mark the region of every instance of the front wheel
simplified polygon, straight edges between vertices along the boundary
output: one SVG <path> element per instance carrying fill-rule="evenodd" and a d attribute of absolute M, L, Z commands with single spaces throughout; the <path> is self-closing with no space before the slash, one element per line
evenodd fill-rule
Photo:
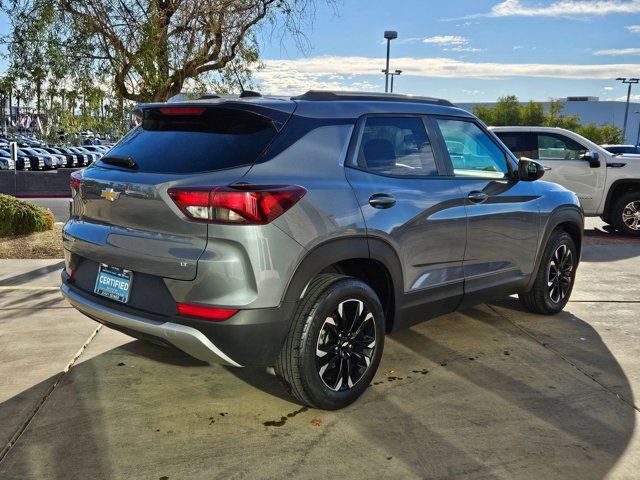
<path fill-rule="evenodd" d="M 533 287 L 530 291 L 519 294 L 520 301 L 526 309 L 534 313 L 552 315 L 561 311 L 569 300 L 573 288 L 578 260 L 576 247 L 570 235 L 564 231 L 557 230 L 553 232 L 548 241 L 539 267 Z"/>
<path fill-rule="evenodd" d="M 619 197 L 614 204 L 612 211 L 612 218 L 613 224 L 618 231 L 629 236 L 640 236 L 640 191 L 632 191 L 624 194 Z"/>
<path fill-rule="evenodd" d="M 355 278 L 336 274 L 321 274 L 311 282 L 295 314 L 291 329 L 275 365 L 276 374 L 284 381 L 293 396 L 300 402 L 311 407 L 332 410 L 343 408 L 357 399 L 369 385 L 378 367 L 384 346 L 385 326 L 384 312 L 376 294 L 366 283 Z"/>

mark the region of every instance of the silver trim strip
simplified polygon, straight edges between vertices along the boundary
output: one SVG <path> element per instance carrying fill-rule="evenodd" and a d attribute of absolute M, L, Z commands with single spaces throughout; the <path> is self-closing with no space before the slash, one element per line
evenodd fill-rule
<path fill-rule="evenodd" d="M 71 290 L 67 285 L 63 284 L 60 288 L 62 294 L 72 306 L 87 316 L 101 319 L 105 322 L 158 337 L 165 340 L 186 353 L 200 360 L 212 363 L 225 363 L 238 367 L 242 366 L 229 357 L 216 346 L 200 331 L 191 327 L 170 322 L 158 322 L 108 308 L 84 298 Z"/>

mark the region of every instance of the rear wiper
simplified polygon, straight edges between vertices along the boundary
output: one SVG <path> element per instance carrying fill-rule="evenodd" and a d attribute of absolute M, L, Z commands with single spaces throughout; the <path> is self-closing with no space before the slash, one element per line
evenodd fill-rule
<path fill-rule="evenodd" d="M 127 156 L 118 156 L 111 155 L 100 158 L 100 161 L 107 164 L 111 164 L 137 170 L 138 166 L 135 161 L 131 157 Z"/>

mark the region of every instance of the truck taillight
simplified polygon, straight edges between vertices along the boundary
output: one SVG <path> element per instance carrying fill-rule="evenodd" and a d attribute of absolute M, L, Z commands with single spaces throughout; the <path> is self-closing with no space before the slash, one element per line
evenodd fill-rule
<path fill-rule="evenodd" d="M 169 189 L 168 194 L 183 213 L 192 220 L 213 223 L 242 224 L 268 224 L 288 210 L 306 194 L 306 189 L 300 186 L 292 185 L 238 185 L 234 186 L 222 186 L 210 188 L 175 188 Z"/>
<path fill-rule="evenodd" d="M 80 171 L 75 171 L 71 173 L 70 178 L 70 185 L 72 192 L 72 196 L 76 196 L 74 195 L 79 192 L 81 184 L 82 184 L 82 171 L 78 170 Z"/>

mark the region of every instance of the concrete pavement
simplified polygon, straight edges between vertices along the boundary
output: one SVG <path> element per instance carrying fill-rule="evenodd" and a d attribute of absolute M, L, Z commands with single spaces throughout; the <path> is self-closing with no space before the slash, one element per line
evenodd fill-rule
<path fill-rule="evenodd" d="M 435 319 L 389 337 L 378 375 L 365 395 L 352 406 L 336 413 L 304 409 L 290 400 L 275 378 L 256 369 L 230 369 L 205 364 L 178 353 L 138 341 L 97 324 L 66 307 L 55 291 L 37 288 L 56 286 L 59 261 L 0 262 L 0 425 L 0 442 L 18 438 L 0 461 L 0 479 L 134 478 L 147 479 L 351 478 L 574 479 L 636 479 L 640 470 L 640 438 L 636 429 L 640 388 L 640 338 L 637 261 L 640 254 L 640 242 L 623 240 L 591 229 L 572 302 L 562 314 L 549 318 L 523 312 L 513 298 Z"/>

